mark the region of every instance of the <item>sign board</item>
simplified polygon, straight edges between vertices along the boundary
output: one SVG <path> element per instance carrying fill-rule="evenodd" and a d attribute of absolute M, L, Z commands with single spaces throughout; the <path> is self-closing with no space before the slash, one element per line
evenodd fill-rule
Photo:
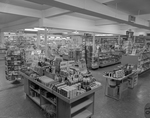
<path fill-rule="evenodd" d="M 68 62 L 66 61 L 62 61 L 60 64 L 60 69 L 63 70 L 67 70 L 68 66 Z"/>
<path fill-rule="evenodd" d="M 135 22 L 136 21 L 136 17 L 131 15 L 129 15 L 128 20 L 130 22 Z"/>

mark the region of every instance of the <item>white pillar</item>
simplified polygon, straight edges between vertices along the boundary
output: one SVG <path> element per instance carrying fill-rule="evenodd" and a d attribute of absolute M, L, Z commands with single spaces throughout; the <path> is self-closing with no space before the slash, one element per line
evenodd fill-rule
<path fill-rule="evenodd" d="M 47 38 L 48 30 L 49 29 L 45 28 L 45 54 L 47 58 L 48 54 L 47 51 L 48 51 Z"/>
<path fill-rule="evenodd" d="M 95 52 L 95 33 L 93 33 L 93 52 Z"/>
<path fill-rule="evenodd" d="M 4 45 L 5 43 L 4 32 L 0 32 L 0 44 Z"/>
<path fill-rule="evenodd" d="M 38 31 L 37 36 L 37 46 L 39 50 L 40 40 L 41 40 L 40 37 L 40 33 L 41 35 L 40 31 Z"/>
<path fill-rule="evenodd" d="M 118 39 L 118 45 L 122 44 L 121 43 L 121 38 L 119 34 Z"/>

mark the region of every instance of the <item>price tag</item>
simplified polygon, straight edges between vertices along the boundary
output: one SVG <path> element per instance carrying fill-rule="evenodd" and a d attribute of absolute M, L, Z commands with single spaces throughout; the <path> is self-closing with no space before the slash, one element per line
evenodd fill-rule
<path fill-rule="evenodd" d="M 146 105 L 144 109 L 145 117 L 146 118 L 150 118 L 150 103 L 149 103 L 147 104 Z"/>

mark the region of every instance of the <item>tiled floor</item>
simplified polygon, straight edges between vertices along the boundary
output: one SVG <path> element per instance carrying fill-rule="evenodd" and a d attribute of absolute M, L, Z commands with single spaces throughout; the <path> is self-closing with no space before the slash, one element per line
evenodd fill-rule
<path fill-rule="evenodd" d="M 95 99 L 95 113 L 93 117 L 91 118 L 144 118 L 144 107 L 146 103 L 150 102 L 150 78 L 149 80 L 150 75 L 148 72 L 139 77 L 139 83 L 137 87 L 136 87 L 132 90 L 127 91 L 123 99 L 119 101 L 114 100 L 105 96 L 104 97 L 104 92 L 105 86 L 104 88 L 105 82 L 105 78 L 102 77 L 103 73 L 104 72 L 110 70 L 116 66 L 112 66 L 110 67 L 109 67 L 93 71 L 92 72 L 93 74 L 97 79 L 99 81 L 102 83 L 103 87 L 101 90 L 97 91 Z M 7 84 L 6 88 L 5 85 L 1 85 L 1 80 L 2 81 L 6 81 L 5 78 L 3 71 L 4 71 L 4 68 L 0 68 L 0 83 L 1 87 L 0 87 L 3 91 L 0 92 L 0 118 L 2 117 L 7 118 L 44 118 L 44 116 L 40 108 L 35 104 L 28 98 L 27 99 L 25 95 L 22 86 L 14 88 L 8 89 L 9 87 L 7 82 L 2 84 Z M 2 88 L 4 87 L 5 89 Z"/>

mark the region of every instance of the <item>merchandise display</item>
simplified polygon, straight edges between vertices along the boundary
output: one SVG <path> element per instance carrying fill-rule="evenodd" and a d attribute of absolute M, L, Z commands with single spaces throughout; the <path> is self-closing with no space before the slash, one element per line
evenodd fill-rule
<path fill-rule="evenodd" d="M 16 80 L 20 80 L 21 78 L 18 72 L 21 68 L 23 68 L 25 62 L 24 57 L 25 56 L 24 51 L 14 47 L 12 47 L 8 49 L 6 53 L 5 62 L 5 67 L 6 79 L 10 81 Z"/>
<path fill-rule="evenodd" d="M 37 69 L 33 68 L 32 69 L 28 67 L 25 70 L 25 68 L 20 71 L 20 75 L 28 82 L 24 84 L 25 88 L 25 93 L 34 101 L 43 108 L 43 109 L 48 115 L 48 116 L 53 118 L 65 116 L 65 114 L 62 114 L 59 108 L 59 107 L 64 108 L 66 107 L 60 102 L 66 102 L 64 103 L 72 106 L 70 102 L 72 102 L 72 104 L 78 104 L 72 108 L 71 112 L 67 112 L 67 116 L 70 114 L 75 115 L 74 117 L 77 117 L 81 115 L 85 112 L 88 112 L 88 117 L 92 115 L 94 111 L 88 111 L 88 106 L 89 107 L 90 107 L 94 104 L 89 97 L 88 99 L 83 96 L 89 96 L 93 97 L 92 93 L 96 91 L 101 85 L 102 84 L 98 82 L 86 68 L 86 64 L 84 60 L 81 60 L 77 62 L 73 61 L 65 61 L 61 60 L 59 65 L 55 65 L 55 61 L 59 61 L 57 60 L 49 60 L 45 58 L 42 62 L 38 62 L 38 66 L 42 66 L 39 71 Z M 82 108 L 86 108 L 87 110 L 84 110 L 80 113 L 76 115 L 75 114 Z M 75 107 L 79 107 L 78 109 Z M 79 97 L 82 96 L 84 97 Z"/>
<path fill-rule="evenodd" d="M 121 66 L 116 69 L 112 70 L 114 71 L 107 72 L 104 74 L 104 78 L 106 78 L 106 88 L 105 95 L 109 97 L 113 98 L 117 100 L 121 99 L 122 93 L 128 89 L 129 88 L 134 88 L 134 86 L 136 86 L 138 82 L 138 74 L 136 70 L 134 70 L 133 66 L 129 65 L 123 65 L 125 66 Z"/>
<path fill-rule="evenodd" d="M 114 53 L 113 55 L 113 52 L 108 52 L 104 53 L 100 53 L 99 56 L 99 61 L 100 65 L 99 63 L 100 67 L 108 66 L 106 65 L 111 65 L 115 64 L 120 63 L 121 55 L 122 54 L 116 54 Z"/>
<path fill-rule="evenodd" d="M 109 77 L 112 78 L 110 77 L 115 78 L 117 79 L 122 78 L 126 76 L 127 76 L 132 73 L 133 69 L 134 68 L 130 65 L 126 65 L 124 66 L 120 66 L 119 68 L 112 70 L 114 71 L 106 72 L 105 75 L 107 77 Z"/>
<path fill-rule="evenodd" d="M 139 65 L 138 63 L 137 69 L 139 72 L 140 73 L 141 73 L 145 71 L 150 69 L 150 52 L 144 51 L 146 52 L 141 53 L 138 59 L 139 61 Z"/>
<path fill-rule="evenodd" d="M 100 67 L 103 67 L 111 65 L 120 63 L 121 62 L 120 60 L 122 56 L 123 52 L 123 51 L 120 45 L 119 46 L 119 41 L 117 40 L 119 40 L 118 36 L 97 36 L 95 41 L 95 45 L 96 47 L 94 53 L 93 52 L 91 59 L 92 57 L 92 62 L 91 67 L 92 69 L 96 69 Z"/>
<path fill-rule="evenodd" d="M 150 118 L 150 90 L 149 86 L 150 82 L 149 76 L 150 66 L 150 0 L 0 0 L 0 62 L 1 66 L 0 71 L 1 75 L 0 82 L 0 118 L 7 118 L 11 117 L 18 118 L 20 117 L 25 118 L 145 118 Z"/>

